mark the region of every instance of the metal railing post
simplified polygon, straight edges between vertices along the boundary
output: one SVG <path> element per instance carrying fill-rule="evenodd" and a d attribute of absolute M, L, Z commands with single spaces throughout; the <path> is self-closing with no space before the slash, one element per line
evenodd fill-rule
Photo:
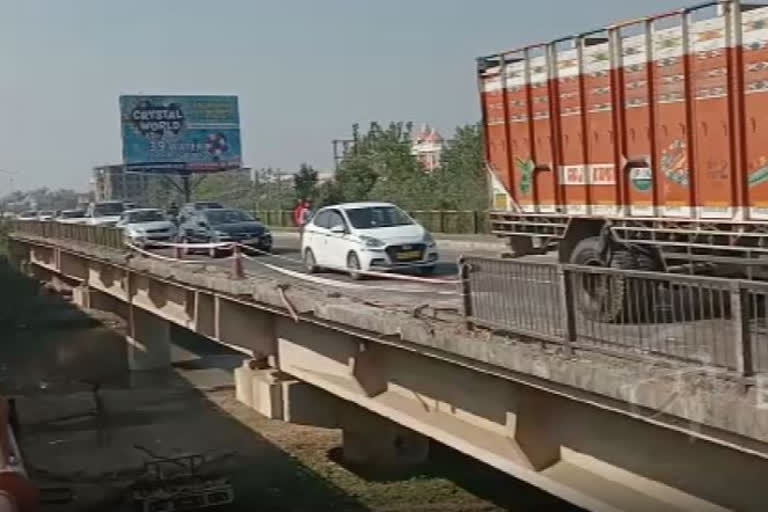
<path fill-rule="evenodd" d="M 748 290 L 742 287 L 739 281 L 731 282 L 730 293 L 731 320 L 732 324 L 735 354 L 736 370 L 740 376 L 752 376 L 754 372 L 750 331 L 749 329 L 750 315 L 749 307 Z"/>
<path fill-rule="evenodd" d="M 470 276 L 470 264 L 466 262 L 466 261 L 463 255 L 458 258 L 459 276 L 459 280 L 458 287 L 461 298 L 462 314 L 467 329 L 473 329 L 473 323 L 471 319 L 473 315 L 471 295 Z"/>
<path fill-rule="evenodd" d="M 571 278 L 574 275 L 560 265 L 557 266 L 557 273 L 558 287 L 560 306 L 560 310 L 563 322 L 564 330 L 562 338 L 565 351 L 569 355 L 573 353 L 572 345 L 577 341 L 577 337 L 575 311 Z"/>

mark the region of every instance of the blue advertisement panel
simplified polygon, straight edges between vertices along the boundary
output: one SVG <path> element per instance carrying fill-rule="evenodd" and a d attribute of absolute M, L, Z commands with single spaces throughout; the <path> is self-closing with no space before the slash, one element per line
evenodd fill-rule
<path fill-rule="evenodd" d="M 238 105 L 237 96 L 120 96 L 121 126 L 124 164 L 128 170 L 147 172 L 212 172 L 242 167 Z"/>

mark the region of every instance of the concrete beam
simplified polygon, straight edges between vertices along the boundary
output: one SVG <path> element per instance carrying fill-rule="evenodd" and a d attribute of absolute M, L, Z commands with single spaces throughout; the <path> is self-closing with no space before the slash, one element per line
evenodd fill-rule
<path fill-rule="evenodd" d="M 183 327 L 192 329 L 195 324 L 195 308 L 194 304 L 195 294 L 183 287 L 174 285 L 165 281 L 154 279 L 145 275 L 132 273 L 130 280 L 130 299 L 134 306 L 141 308 L 169 321 L 173 322 Z M 120 284 L 121 288 L 116 288 L 118 281 L 114 281 L 113 290 L 116 295 L 122 293 L 122 280 Z"/>
<path fill-rule="evenodd" d="M 358 352 L 349 358 L 349 374 L 360 389 L 362 393 L 369 397 L 374 397 L 386 391 L 388 386 L 388 382 L 381 370 L 380 360 L 377 356 L 377 350 L 375 344 L 361 340 L 357 346 Z"/>
<path fill-rule="evenodd" d="M 275 333 L 275 316 L 267 312 L 256 310 L 246 305 L 236 301 L 218 297 L 215 309 L 215 338 L 223 343 L 247 349 L 253 352 L 256 358 L 274 356 L 277 352 L 277 345 Z"/>
<path fill-rule="evenodd" d="M 52 270 L 57 270 L 57 261 L 54 249 L 50 247 L 35 245 L 30 248 L 30 261 L 34 264 Z"/>
<path fill-rule="evenodd" d="M 86 310 L 90 309 L 114 313 L 127 321 L 129 318 L 129 306 L 128 304 L 113 296 L 91 287 L 83 283 L 72 289 L 72 299 L 75 304 L 81 308 Z"/>
<path fill-rule="evenodd" d="M 68 277 L 82 281 L 87 281 L 89 277 L 89 264 L 88 260 L 72 254 L 63 251 L 60 252 L 59 265 L 59 271 Z"/>
<path fill-rule="evenodd" d="M 128 358 L 129 369 L 138 371 L 168 368 L 170 364 L 170 344 L 171 340 L 170 323 L 166 320 L 136 307 L 132 307 L 129 314 Z"/>

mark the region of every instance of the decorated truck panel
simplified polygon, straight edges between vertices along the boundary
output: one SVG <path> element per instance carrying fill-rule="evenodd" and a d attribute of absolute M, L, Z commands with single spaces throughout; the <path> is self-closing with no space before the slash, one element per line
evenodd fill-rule
<path fill-rule="evenodd" d="M 486 145 L 486 158 L 493 177 L 493 210 L 538 214 L 554 213 L 584 217 L 755 220 L 768 219 L 768 7 L 734 2 L 710 4 L 630 21 L 581 35 L 478 58 L 478 75 Z"/>

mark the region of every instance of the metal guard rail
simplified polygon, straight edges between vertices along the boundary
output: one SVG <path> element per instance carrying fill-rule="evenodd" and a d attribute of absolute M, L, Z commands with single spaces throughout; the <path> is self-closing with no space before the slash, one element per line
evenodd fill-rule
<path fill-rule="evenodd" d="M 768 283 L 720 278 L 476 257 L 465 257 L 459 262 L 462 279 L 463 314 L 468 327 L 478 326 L 559 344 L 568 354 L 576 347 L 651 360 L 672 359 L 703 367 L 721 368 L 742 377 L 768 371 Z"/>
<path fill-rule="evenodd" d="M 8 230 L 12 232 L 37 236 L 50 239 L 69 240 L 119 249 L 124 249 L 123 231 L 119 228 L 103 226 L 98 226 L 83 224 L 69 224 L 49 221 L 21 220 L 8 221 Z"/>

